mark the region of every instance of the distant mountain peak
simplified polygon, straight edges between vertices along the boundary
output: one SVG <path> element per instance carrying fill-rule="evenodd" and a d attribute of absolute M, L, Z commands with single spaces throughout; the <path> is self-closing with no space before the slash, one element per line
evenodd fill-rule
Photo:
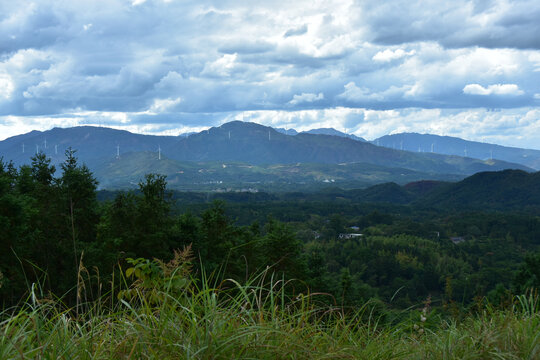
<path fill-rule="evenodd" d="M 256 123 L 237 120 L 234 120 L 223 124 L 216 129 L 229 130 L 235 130 L 256 131 L 270 131 L 278 134 L 278 131 L 271 127 Z"/>
<path fill-rule="evenodd" d="M 286 135 L 290 135 L 293 136 L 298 134 L 298 133 L 295 129 L 291 128 L 292 129 L 280 128 L 273 128 L 277 131 L 281 133 Z"/>
<path fill-rule="evenodd" d="M 362 138 L 355 135 L 342 132 L 337 130 L 333 128 L 316 128 L 318 129 L 313 129 L 302 132 L 303 133 L 321 135 L 327 135 L 344 137 L 349 138 L 360 141 L 366 142 L 366 140 Z"/>

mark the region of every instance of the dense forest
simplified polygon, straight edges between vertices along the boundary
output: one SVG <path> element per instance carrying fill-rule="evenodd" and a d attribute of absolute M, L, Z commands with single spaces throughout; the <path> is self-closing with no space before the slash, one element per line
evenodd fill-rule
<path fill-rule="evenodd" d="M 165 176 L 150 173 L 141 180 L 138 191 L 99 194 L 107 200 L 98 200 L 97 182 L 88 168 L 77 161 L 76 152 L 70 149 L 58 172 L 44 153 L 33 156 L 31 164 L 17 168 L 8 162 L 0 162 L 0 294 L 4 306 L 16 304 L 37 283 L 43 296 L 62 296 L 65 302 L 73 302 L 83 266 L 88 276 L 89 284 L 96 292 L 105 291 L 115 273 L 145 259 L 172 260 L 176 250 L 190 247 L 194 257 L 192 263 L 194 277 L 206 276 L 244 281 L 268 269 L 277 278 L 300 280 L 292 292 L 329 293 L 324 301 L 349 306 L 359 305 L 373 298 L 386 308 L 402 309 L 418 305 L 429 298 L 433 306 L 443 309 L 464 309 L 482 302 L 503 306 L 514 294 L 524 293 L 528 288 L 540 286 L 540 217 L 534 212 L 498 212 L 486 210 L 444 211 L 411 204 L 376 204 L 339 196 L 328 197 L 329 192 L 317 194 L 238 194 L 225 201 L 204 195 L 168 192 Z"/>

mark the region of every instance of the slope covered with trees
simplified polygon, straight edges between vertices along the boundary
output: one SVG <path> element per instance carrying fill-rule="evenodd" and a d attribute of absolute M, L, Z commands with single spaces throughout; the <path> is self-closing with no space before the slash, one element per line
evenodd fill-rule
<path fill-rule="evenodd" d="M 35 155 L 31 165 L 18 168 L 2 162 L 0 174 L 1 234 L 0 271 L 3 275 L 0 292 L 5 303 L 14 303 L 27 291 L 29 284 L 40 283 L 43 290 L 58 294 L 69 293 L 77 284 L 79 270 L 82 263 L 89 269 L 99 269 L 100 276 L 105 279 L 130 258 L 158 258 L 168 262 L 176 250 L 191 246 L 197 259 L 194 263 L 196 274 L 219 272 L 224 278 L 245 279 L 269 267 L 279 276 L 301 279 L 306 288 L 331 294 L 349 304 L 356 304 L 374 297 L 399 307 L 405 307 L 432 296 L 440 302 L 460 301 L 465 306 L 476 296 L 489 296 L 496 300 L 506 292 L 519 288 L 514 278 L 527 253 L 539 250 L 540 219 L 534 215 L 522 214 L 473 212 L 454 214 L 401 205 L 369 205 L 378 199 L 394 197 L 394 203 L 408 204 L 414 196 L 413 190 L 389 184 L 365 190 L 345 192 L 348 198 L 333 190 L 316 195 L 291 194 L 288 199 L 273 196 L 261 197 L 259 202 L 241 201 L 227 205 L 222 202 L 207 203 L 208 197 L 191 199 L 201 204 L 175 203 L 163 175 L 148 174 L 139 182 L 139 191 L 114 193 L 106 202 L 97 202 L 96 181 L 86 166 L 79 164 L 73 151 L 68 151 L 58 177 L 54 177 L 55 169 L 43 154 Z M 487 174 L 474 177 L 452 186 L 464 186 Z M 447 190 L 444 184 L 427 194 Z M 535 176 L 519 173 L 508 173 L 513 176 Z M 349 232 L 363 235 L 348 236 Z"/>
<path fill-rule="evenodd" d="M 110 193 L 107 201 L 97 201 L 97 182 L 88 168 L 78 162 L 75 151 L 68 151 L 57 175 L 51 161 L 41 153 L 33 157 L 31 165 L 16 168 L 10 163 L 0 162 L 0 298 L 0 353 L 2 357 L 73 357 L 116 358 L 154 356 L 162 358 L 193 357 L 231 358 L 276 357 L 312 358 L 317 357 L 402 358 L 438 356 L 517 357 L 536 358 L 538 354 L 538 303 L 540 248 L 540 218 L 533 212 L 444 211 L 407 205 L 414 197 L 444 192 L 449 184 L 419 183 L 401 187 L 395 184 L 384 184 L 371 189 L 346 191 L 331 189 L 319 194 L 266 195 L 255 200 L 240 197 L 228 204 L 190 193 L 190 203 L 168 191 L 165 176 L 149 173 L 141 179 L 138 191 Z M 501 174 L 481 174 L 454 185 L 463 188 Z M 492 184 L 531 178 L 526 175 L 510 172 Z M 376 204 L 380 199 L 396 198 L 395 203 Z"/>

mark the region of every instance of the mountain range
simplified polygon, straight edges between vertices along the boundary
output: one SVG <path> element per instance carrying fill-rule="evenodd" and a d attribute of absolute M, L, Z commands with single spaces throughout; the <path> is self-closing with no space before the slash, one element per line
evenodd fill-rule
<path fill-rule="evenodd" d="M 225 184 L 236 183 L 242 185 L 269 183 L 347 183 L 352 187 L 354 182 L 362 186 L 388 181 L 403 183 L 421 179 L 456 180 L 478 172 L 511 169 L 531 171 L 532 167 L 495 159 L 481 159 L 425 152 L 404 151 L 376 145 L 359 138 L 352 138 L 333 129 L 317 129 L 313 131 L 287 135 L 272 128 L 253 123 L 235 121 L 187 136 L 156 136 L 136 134 L 124 131 L 100 127 L 55 128 L 44 132 L 35 131 L 0 141 L 0 155 L 7 161 L 11 160 L 17 165 L 30 162 L 30 157 L 38 151 L 42 151 L 56 163 L 63 161 L 65 150 L 69 147 L 77 150 L 76 156 L 94 172 L 103 186 L 122 187 L 138 181 L 144 173 L 159 172 L 168 175 L 169 181 L 182 188 L 190 184 L 197 187 L 203 184 Z M 531 159 L 536 151 L 530 150 Z"/>
<path fill-rule="evenodd" d="M 399 134 L 386 135 L 375 139 L 369 142 L 375 145 L 400 150 L 415 152 L 428 152 L 449 155 L 453 155 L 486 160 L 491 159 L 497 159 L 509 162 L 521 164 L 536 170 L 540 170 L 540 150 L 512 147 L 505 146 L 489 143 L 465 140 L 457 137 L 443 136 L 429 134 L 409 133 L 397 133 Z M 366 141 L 365 139 L 330 128 L 322 128 L 305 131 L 304 133 L 331 135 L 345 137 L 361 141 Z M 280 128 L 276 130 L 288 135 L 295 135 L 299 133 L 294 129 L 286 129 Z"/>
<path fill-rule="evenodd" d="M 524 165 L 540 171 L 540 150 L 527 149 L 503 146 L 499 145 L 473 141 L 468 141 L 460 138 L 427 134 L 409 133 L 399 133 L 401 134 L 386 135 L 370 142 L 371 143 L 389 148 L 397 149 L 416 152 L 430 152 L 449 155 L 455 155 L 481 159 L 497 159 Z"/>

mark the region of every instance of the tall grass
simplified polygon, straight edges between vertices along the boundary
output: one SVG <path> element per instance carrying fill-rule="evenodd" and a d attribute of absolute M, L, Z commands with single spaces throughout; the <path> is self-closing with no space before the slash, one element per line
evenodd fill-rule
<path fill-rule="evenodd" d="M 167 264 L 162 264 L 162 281 L 144 282 L 144 276 L 130 283 L 128 279 L 124 279 L 128 292 L 114 298 L 104 296 L 82 304 L 76 309 L 68 307 L 59 300 L 42 299 L 35 288 L 21 306 L 0 312 L 0 359 L 296 359 L 540 359 L 540 315 L 538 311 L 538 296 L 531 294 L 517 298 L 513 307 L 505 310 L 496 310 L 487 306 L 483 311 L 460 322 L 430 316 L 428 308 L 424 307 L 423 311 L 410 310 L 410 319 L 396 324 L 383 323 L 374 303 L 369 302 L 354 310 L 324 305 L 318 299 L 322 294 L 294 294 L 291 290 L 293 283 L 266 271 L 242 284 L 233 280 L 218 281 L 216 277 L 203 275 L 201 280 L 189 279 L 189 284 L 174 282 L 180 278 L 188 279 L 187 269 L 180 266 L 165 271 Z"/>

